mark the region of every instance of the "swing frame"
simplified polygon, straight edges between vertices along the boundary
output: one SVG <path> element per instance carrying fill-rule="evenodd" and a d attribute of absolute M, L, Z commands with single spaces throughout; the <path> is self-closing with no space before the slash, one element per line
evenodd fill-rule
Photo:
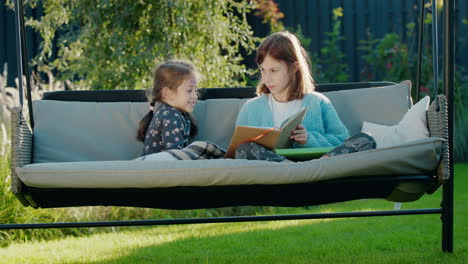
<path fill-rule="evenodd" d="M 444 0 L 444 10 L 443 81 L 444 92 L 448 103 L 448 150 L 449 178 L 442 186 L 442 198 L 440 208 L 430 208 L 402 210 L 368 211 L 310 214 L 250 216 L 183 219 L 157 220 L 114 221 L 64 223 L 44 223 L 0 224 L 0 230 L 7 229 L 35 229 L 58 228 L 97 227 L 122 226 L 136 226 L 159 225 L 214 223 L 286 220 L 362 217 L 408 215 L 433 214 L 440 214 L 442 223 L 442 251 L 447 252 L 453 252 L 453 211 L 454 195 L 453 154 L 453 122 L 455 46 L 454 28 L 455 0 Z M 34 129 L 30 82 L 30 76 L 24 26 L 24 13 L 22 0 L 15 0 L 15 13 L 18 67 L 18 76 L 27 76 L 25 85 L 22 78 L 18 78 L 19 82 L 19 94 L 24 95 L 23 87 L 26 86 L 26 92 L 29 110 L 31 128 Z M 67 91 L 51 93 L 50 98 L 67 98 Z M 421 22 L 419 34 L 419 44 L 418 53 L 421 60 L 422 26 Z M 227 89 L 209 89 L 214 94 L 224 93 Z M 420 70 L 420 61 L 418 67 L 416 88 L 419 86 Z M 358 184 L 366 183 L 366 178 L 352 180 Z M 420 11 L 421 21 L 424 17 L 424 9 L 422 4 Z M 411 180 L 409 176 L 401 176 L 400 181 Z M 251 93 L 253 89 L 245 88 L 242 93 Z M 243 89 L 235 88 L 229 92 L 237 93 Z M 20 105 L 23 106 L 23 97 L 20 95 Z M 96 94 L 101 91 L 88 91 Z M 414 181 L 418 176 L 412 176 Z M 419 98 L 419 89 L 416 96 Z M 383 177 L 382 181 L 389 180 Z"/>

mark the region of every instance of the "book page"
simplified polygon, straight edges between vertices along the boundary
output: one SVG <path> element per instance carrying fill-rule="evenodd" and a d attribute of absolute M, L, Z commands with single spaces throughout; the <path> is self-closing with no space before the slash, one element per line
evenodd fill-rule
<path fill-rule="evenodd" d="M 299 111 L 289 117 L 284 121 L 283 122 L 281 126 L 281 133 L 276 144 L 275 145 L 275 149 L 277 148 L 281 149 L 290 148 L 292 145 L 293 141 L 289 138 L 292 132 L 297 126 L 301 124 L 308 109 L 307 107 L 302 107 Z"/>
<path fill-rule="evenodd" d="M 297 112 L 286 119 L 283 123 L 280 129 L 260 127 L 244 126 L 237 126 L 235 130 L 225 156 L 225 158 L 235 158 L 235 152 L 240 144 L 242 144 L 251 141 L 255 142 L 272 150 L 276 148 L 288 148 L 292 145 L 292 141 L 289 137 L 291 133 L 302 122 L 308 107 L 303 107 Z"/>

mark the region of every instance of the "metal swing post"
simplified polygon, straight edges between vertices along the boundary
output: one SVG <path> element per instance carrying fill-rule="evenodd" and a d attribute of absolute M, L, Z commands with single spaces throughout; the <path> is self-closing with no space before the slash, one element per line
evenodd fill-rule
<path fill-rule="evenodd" d="M 453 252 L 453 217 L 454 195 L 453 147 L 453 133 L 454 93 L 454 75 L 455 61 L 454 63 L 455 53 L 454 31 L 455 25 L 455 0 L 444 0 L 444 24 L 443 73 L 443 79 L 444 91 L 447 97 L 448 105 L 448 141 L 449 149 L 449 170 L 450 176 L 448 181 L 443 185 L 442 204 L 441 202 L 442 212 L 441 218 L 442 222 L 442 248 L 444 252 Z"/>

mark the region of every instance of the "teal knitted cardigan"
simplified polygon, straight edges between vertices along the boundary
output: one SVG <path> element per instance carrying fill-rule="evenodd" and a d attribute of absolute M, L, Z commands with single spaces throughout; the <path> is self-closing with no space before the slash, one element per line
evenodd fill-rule
<path fill-rule="evenodd" d="M 308 132 L 308 142 L 304 145 L 295 143 L 293 147 L 304 147 L 308 148 L 319 147 L 332 147 L 337 146 L 342 143 L 345 139 L 349 137 L 349 133 L 347 129 L 340 119 L 336 111 L 328 98 L 322 94 L 316 92 L 312 92 L 305 95 L 302 101 L 302 106 L 309 107 L 302 123 Z M 246 102 L 242 107 L 237 117 L 236 125 L 264 127 L 273 127 L 273 119 L 268 100 L 268 95 L 264 94 Z"/>

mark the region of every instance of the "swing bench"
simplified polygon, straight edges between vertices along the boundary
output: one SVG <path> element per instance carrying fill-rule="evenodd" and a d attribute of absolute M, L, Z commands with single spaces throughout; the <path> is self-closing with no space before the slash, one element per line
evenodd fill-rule
<path fill-rule="evenodd" d="M 135 159 L 142 155 L 144 146 L 135 139 L 135 128 L 149 107 L 143 90 L 128 91 L 66 91 L 46 93 L 42 99 L 33 103 L 34 119 L 34 134 L 29 130 L 18 107 L 14 113 L 12 137 L 13 143 L 14 191 L 25 205 L 42 208 L 93 205 L 133 206 L 173 209 L 188 209 L 248 205 L 304 206 L 366 198 L 384 198 L 392 201 L 403 202 L 416 200 L 432 187 L 447 180 L 442 173 L 437 180 L 433 176 L 440 159 L 444 130 L 437 127 L 432 137 L 394 147 L 351 154 L 340 157 L 289 164 L 283 163 L 226 159 L 220 160 L 143 161 Z M 333 102 L 341 118 L 352 134 L 358 133 L 363 121 L 378 122 L 391 125 L 396 124 L 406 113 L 411 103 L 408 82 L 395 85 L 390 83 L 338 84 L 319 86 L 319 90 L 329 88 L 324 94 Z M 201 92 L 204 96 L 194 109 L 194 114 L 199 123 L 200 131 L 195 140 L 208 140 L 226 148 L 233 133 L 237 113 L 246 99 L 254 94 L 254 88 L 234 88 L 206 89 Z M 428 112 L 437 120 L 445 110 L 432 113 L 436 108 L 434 103 Z M 212 95 L 217 92 L 228 97 L 231 92 L 242 98 L 221 98 Z M 350 86 L 370 87 L 335 91 L 329 89 L 346 88 Z"/>
<path fill-rule="evenodd" d="M 21 106 L 12 110 L 12 190 L 23 205 L 38 208 L 47 208 L 81 206 L 128 206 L 173 209 L 189 209 L 252 205 L 257 206 L 307 206 L 371 198 L 379 198 L 397 202 L 415 201 L 426 193 L 432 193 L 443 184 L 443 200 L 440 208 L 295 215 L 257 216 L 245 217 L 80 223 L 24 224 L 0 225 L 0 229 L 144 225 L 277 220 L 421 214 L 441 214 L 443 223 L 442 250 L 451 252 L 453 247 L 453 165 L 451 161 L 453 90 L 453 70 L 452 39 L 448 35 L 445 39 L 444 55 L 451 56 L 444 65 L 445 95 L 437 95 L 426 112 L 429 137 L 392 146 L 330 158 L 293 163 L 225 159 L 219 160 L 142 161 L 136 159 L 143 154 L 143 145 L 135 140 L 135 130 L 140 119 L 149 109 L 144 90 L 85 91 L 62 91 L 45 93 L 42 99 L 34 102 L 28 101 L 30 124 L 26 123 L 23 113 L 23 98 L 19 99 Z M 370 82 L 362 83 L 319 84 L 317 90 L 329 98 L 352 135 L 360 132 L 364 121 L 390 126 L 397 125 L 407 114 L 412 105 L 410 83 Z M 226 148 L 234 130 L 237 113 L 244 102 L 255 95 L 254 87 L 201 89 L 201 97 L 194 110 L 194 114 L 199 123 L 200 131 L 195 140 L 207 140 Z M 28 72 L 24 46 L 19 44 L 18 55 L 22 64 L 18 69 L 20 73 Z M 452 18 L 453 3 L 445 0 L 445 19 Z M 18 43 L 23 43 L 22 16 L 18 16 Z M 21 1 L 17 1 L 17 15 L 22 8 Z M 448 25 L 445 34 L 452 32 Z M 20 79 L 20 95 L 23 85 Z"/>

